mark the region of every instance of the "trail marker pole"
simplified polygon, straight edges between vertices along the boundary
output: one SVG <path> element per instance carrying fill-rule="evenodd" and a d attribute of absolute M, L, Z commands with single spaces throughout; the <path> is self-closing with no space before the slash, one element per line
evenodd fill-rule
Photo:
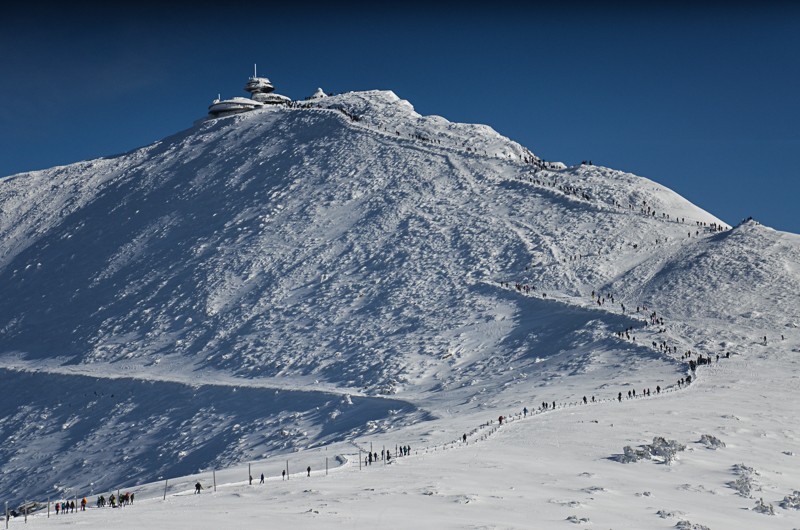
<path fill-rule="evenodd" d="M 25 525 L 27 522 L 28 506 L 28 502 L 26 499 L 24 507 L 24 519 Z"/>
<path fill-rule="evenodd" d="M 5 504 L 5 526 L 6 530 L 8 529 L 9 519 L 8 501 L 6 501 Z"/>
<path fill-rule="evenodd" d="M 326 472 L 326 477 L 328 474 L 328 458 L 327 455 L 325 460 L 326 462 L 326 468 L 325 466 Z"/>
<path fill-rule="evenodd" d="M 212 469 L 213 487 L 213 491 L 216 492 L 216 483 L 215 472 L 215 468 L 213 471 Z"/>
<path fill-rule="evenodd" d="M 289 470 L 289 461 L 287 458 L 286 465 L 286 471 L 287 479 L 288 481 L 290 477 Z"/>
<path fill-rule="evenodd" d="M 50 506 L 51 502 L 49 497 L 48 496 L 47 509 L 47 517 L 49 520 L 50 516 Z"/>
<path fill-rule="evenodd" d="M 385 466 L 387 461 L 386 458 L 386 453 L 385 446 L 384 444 L 382 452 L 384 463 Z"/>
<path fill-rule="evenodd" d="M 359 458 L 358 456 L 359 464 L 359 470 L 361 470 L 361 468 L 362 452 L 360 448 L 359 451 Z"/>
<path fill-rule="evenodd" d="M 165 479 L 164 495 L 163 500 L 166 500 L 167 489 L 168 485 L 168 479 Z"/>
<path fill-rule="evenodd" d="M 252 485 L 252 480 L 251 465 L 252 464 L 248 463 L 248 471 L 249 481 L 249 485 Z"/>

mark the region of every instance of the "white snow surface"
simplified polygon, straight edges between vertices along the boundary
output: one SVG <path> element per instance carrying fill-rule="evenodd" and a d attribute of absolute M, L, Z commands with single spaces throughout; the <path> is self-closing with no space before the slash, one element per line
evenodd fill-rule
<path fill-rule="evenodd" d="M 48 517 L 44 508 L 28 517 L 28 527 L 141 528 L 239 528 L 267 524 L 293 528 L 800 528 L 800 449 L 796 394 L 800 348 L 800 237 L 747 221 L 733 228 L 652 180 L 604 167 L 545 163 L 527 149 L 482 125 L 455 124 L 437 116 L 421 116 L 390 91 L 344 94 L 207 121 L 152 145 L 122 155 L 0 178 L 0 503 L 89 498 L 87 512 Z M 135 504 L 119 509 L 93 507 L 98 494 L 135 491 Z M 370 449 L 391 451 L 391 462 L 358 463 Z M 667 459 L 657 449 L 659 436 L 680 449 Z M 398 444 L 411 446 L 410 456 L 394 456 Z M 713 360 L 691 371 L 699 355 Z M 280 478 L 288 462 L 291 480 Z"/>

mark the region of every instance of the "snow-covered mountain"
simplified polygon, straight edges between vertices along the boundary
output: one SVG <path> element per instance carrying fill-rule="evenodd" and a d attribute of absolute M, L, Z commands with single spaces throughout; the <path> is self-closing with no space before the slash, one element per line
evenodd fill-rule
<path fill-rule="evenodd" d="M 784 363 L 782 373 L 796 378 L 800 237 L 747 222 L 733 228 L 652 180 L 603 167 L 549 163 L 486 126 L 455 124 L 436 116 L 421 116 L 390 91 L 348 93 L 201 122 L 161 142 L 117 156 L 0 179 L 0 423 L 0 488 L 11 500 L 104 491 L 319 447 L 342 447 L 370 435 L 413 440 L 416 446 L 440 443 L 501 414 L 550 403 L 576 403 L 586 395 L 606 404 L 632 389 L 678 390 L 676 382 L 690 374 L 711 389 L 715 378 L 690 371 L 687 361 L 709 356 L 760 358 L 765 363 Z"/>

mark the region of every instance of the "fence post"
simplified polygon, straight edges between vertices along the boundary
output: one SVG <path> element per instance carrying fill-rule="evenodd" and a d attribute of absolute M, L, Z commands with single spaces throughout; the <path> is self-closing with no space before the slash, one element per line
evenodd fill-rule
<path fill-rule="evenodd" d="M 168 485 L 168 479 L 165 479 L 165 482 L 164 495 L 163 499 L 166 500 L 167 489 Z"/>

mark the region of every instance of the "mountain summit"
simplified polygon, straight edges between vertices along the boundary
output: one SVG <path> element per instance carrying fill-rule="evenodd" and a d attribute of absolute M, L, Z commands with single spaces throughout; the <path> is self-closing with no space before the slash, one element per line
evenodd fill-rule
<path fill-rule="evenodd" d="M 798 237 L 749 223 L 734 229 L 654 181 L 604 167 L 547 162 L 487 126 L 452 123 L 438 116 L 421 116 L 391 91 L 370 91 L 315 98 L 204 121 L 158 143 L 121 155 L 0 179 L 0 381 L 9 397 L 0 410 L 0 428 L 10 441 L 0 449 L 1 487 L 17 497 L 150 481 L 385 431 L 435 440 L 428 424 L 444 414 L 460 414 L 466 424 L 510 403 L 553 400 L 557 382 L 571 376 L 570 392 L 616 395 L 617 385 L 652 381 L 673 382 L 686 373 L 684 350 L 708 354 L 735 349 L 778 315 L 797 326 L 797 307 L 779 287 L 798 285 Z M 730 309 L 736 299 L 754 291 L 773 293 L 772 306 Z M 730 334 L 730 319 L 749 323 Z"/>

